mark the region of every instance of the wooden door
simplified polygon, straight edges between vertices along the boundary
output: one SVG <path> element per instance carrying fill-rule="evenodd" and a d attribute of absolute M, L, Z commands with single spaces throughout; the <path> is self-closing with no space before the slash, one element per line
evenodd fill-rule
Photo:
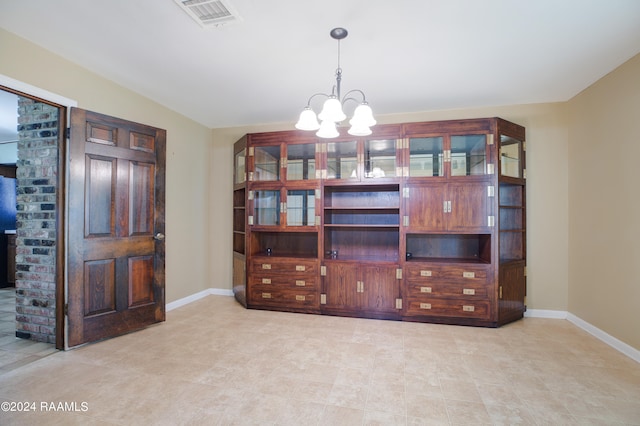
<path fill-rule="evenodd" d="M 377 312 L 398 313 L 396 306 L 396 298 L 399 298 L 399 281 L 396 275 L 397 266 L 381 265 L 371 265 L 363 264 L 360 266 L 363 285 L 364 306 L 361 307 L 368 311 Z"/>
<path fill-rule="evenodd" d="M 326 304 L 322 306 L 330 309 L 353 310 L 361 305 L 361 294 L 358 290 L 358 283 L 359 279 L 358 270 L 358 265 L 354 263 L 342 262 L 326 262 L 326 275 L 324 278 L 324 292 L 326 295 Z"/>
<path fill-rule="evenodd" d="M 489 209 L 488 184 L 485 182 L 466 182 L 462 183 L 452 183 L 448 184 L 448 194 L 447 198 L 451 204 L 451 212 L 447 214 L 448 230 L 455 231 L 490 232 L 491 230 L 488 223 Z"/>
<path fill-rule="evenodd" d="M 71 132 L 69 152 L 68 219 L 68 255 L 67 259 L 68 281 L 68 312 L 67 347 L 73 347 L 85 343 L 113 337 L 165 320 L 164 268 L 165 258 L 164 227 L 165 205 L 165 153 L 166 131 L 79 109 L 71 108 Z"/>
<path fill-rule="evenodd" d="M 445 208 L 443 204 L 446 199 L 446 184 L 436 183 L 438 184 L 430 184 L 411 186 L 409 196 L 407 210 L 409 218 L 409 226 L 411 230 L 418 231 L 443 231 L 447 229 L 446 216 Z"/>

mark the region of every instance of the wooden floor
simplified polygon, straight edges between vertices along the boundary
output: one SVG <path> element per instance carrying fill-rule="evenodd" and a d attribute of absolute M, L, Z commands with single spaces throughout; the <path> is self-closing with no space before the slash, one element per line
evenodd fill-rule
<path fill-rule="evenodd" d="M 620 353 L 565 320 L 527 318 L 498 329 L 490 329 L 245 310 L 230 297 L 210 296 L 167 313 L 167 321 L 142 331 L 70 351 L 57 353 L 0 374 L 0 401 L 19 403 L 33 402 L 34 412 L 0 412 L 0 424 L 180 425 L 484 425 L 640 425 L 640 364 Z"/>

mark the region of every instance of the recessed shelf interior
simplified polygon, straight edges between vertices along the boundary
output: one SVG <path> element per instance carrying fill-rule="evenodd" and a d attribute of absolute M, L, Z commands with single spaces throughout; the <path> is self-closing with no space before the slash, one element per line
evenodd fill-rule
<path fill-rule="evenodd" d="M 491 234 L 406 234 L 406 255 L 408 261 L 449 261 L 491 263 Z"/>
<path fill-rule="evenodd" d="M 251 251 L 252 255 L 263 255 L 268 254 L 275 257 L 293 257 L 314 258 L 318 258 L 318 236 L 317 232 L 261 232 L 255 231 L 251 233 Z"/>

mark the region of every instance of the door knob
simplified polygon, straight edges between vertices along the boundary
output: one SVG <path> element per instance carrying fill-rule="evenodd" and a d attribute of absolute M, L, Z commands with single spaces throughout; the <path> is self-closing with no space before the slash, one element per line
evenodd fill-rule
<path fill-rule="evenodd" d="M 165 235 L 162 233 L 157 233 L 153 238 L 158 241 L 163 241 L 165 239 Z"/>

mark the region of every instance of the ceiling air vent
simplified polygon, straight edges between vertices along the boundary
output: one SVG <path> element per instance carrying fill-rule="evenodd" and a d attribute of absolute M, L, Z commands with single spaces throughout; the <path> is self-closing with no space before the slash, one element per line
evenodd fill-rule
<path fill-rule="evenodd" d="M 174 0 L 181 8 L 199 24 L 205 28 L 222 26 L 242 20 L 239 16 L 226 0 Z"/>

